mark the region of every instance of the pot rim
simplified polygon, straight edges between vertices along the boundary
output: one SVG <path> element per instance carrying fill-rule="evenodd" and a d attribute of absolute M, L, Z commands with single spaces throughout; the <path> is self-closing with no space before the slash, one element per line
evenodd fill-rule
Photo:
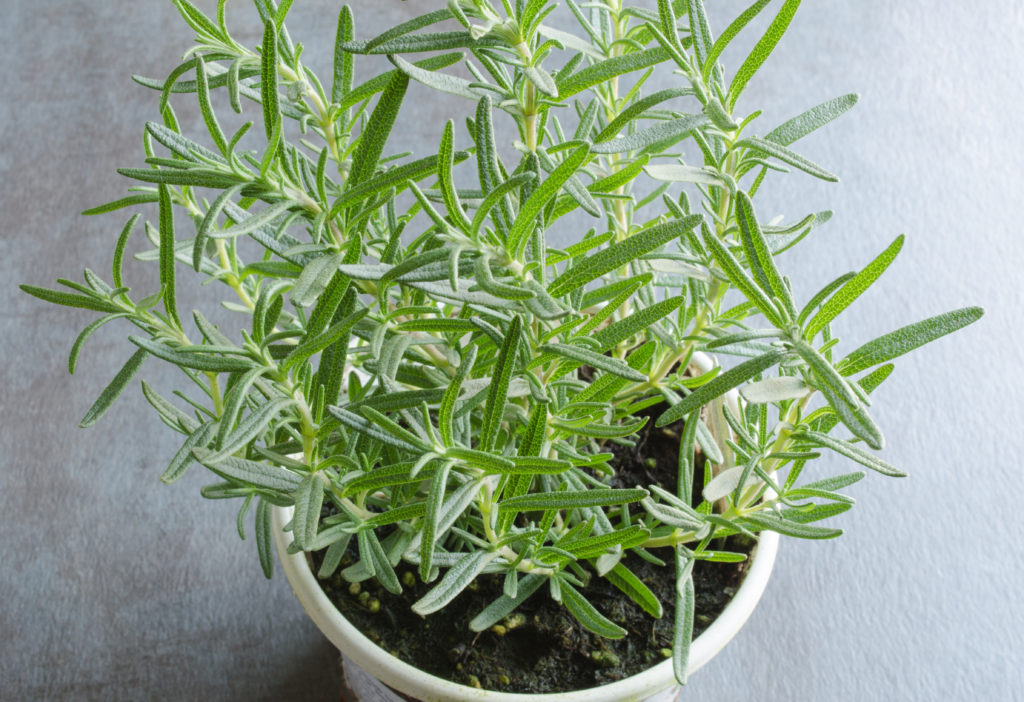
<path fill-rule="evenodd" d="M 671 659 L 663 661 L 640 673 L 612 683 L 570 692 L 536 694 L 504 692 L 474 688 L 432 675 L 392 655 L 373 642 L 343 616 L 323 591 L 309 564 L 306 552 L 287 553 L 294 537 L 282 529 L 292 519 L 293 507 L 275 506 L 272 511 L 273 535 L 283 569 L 293 591 L 307 613 L 325 636 L 354 663 L 388 686 L 428 702 L 614 702 L 627 699 L 641 699 L 671 687 L 675 683 Z M 692 642 L 687 672 L 692 674 L 709 661 L 735 636 L 752 613 L 765 589 L 777 555 L 779 536 L 776 532 L 761 532 L 748 570 L 734 596 L 710 626 Z M 694 354 L 693 365 L 710 369 L 714 362 L 704 354 Z"/>
<path fill-rule="evenodd" d="M 511 693 L 473 688 L 429 674 L 394 656 L 369 639 L 340 613 L 324 592 L 312 571 L 305 552 L 289 554 L 287 550 L 292 541 L 292 534 L 282 529 L 292 519 L 293 507 L 274 507 L 272 516 L 275 542 L 287 578 L 297 598 L 322 633 L 341 651 L 357 665 L 390 687 L 426 701 L 469 702 L 611 702 L 627 699 L 642 699 L 672 686 L 674 679 L 671 660 L 665 660 L 640 673 L 606 685 L 567 692 L 537 694 Z M 687 671 L 690 676 L 714 657 L 735 636 L 752 613 L 765 589 L 777 554 L 779 535 L 774 532 L 762 532 L 748 570 L 734 597 L 709 627 L 693 641 Z"/>

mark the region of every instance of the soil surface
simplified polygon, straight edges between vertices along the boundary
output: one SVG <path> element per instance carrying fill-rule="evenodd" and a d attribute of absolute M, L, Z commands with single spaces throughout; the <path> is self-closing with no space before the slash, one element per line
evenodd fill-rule
<path fill-rule="evenodd" d="M 353 586 L 336 575 L 320 584 L 344 616 L 372 640 L 397 657 L 425 671 L 456 682 L 500 691 L 537 693 L 566 692 L 605 684 L 639 673 L 670 656 L 674 611 L 674 570 L 671 549 L 651 550 L 651 554 L 669 563 L 660 567 L 629 553 L 622 561 L 657 595 L 665 610 L 662 618 L 654 619 L 603 578 L 593 576 L 582 593 L 602 612 L 630 633 L 615 641 L 589 633 L 542 588 L 499 625 L 478 634 L 467 628 L 470 620 L 502 593 L 503 576 L 483 575 L 442 611 L 424 618 L 411 611 L 411 605 L 433 586 L 421 583 L 414 567 L 403 563 L 396 570 L 405 587 L 402 595 L 392 595 L 372 580 Z M 615 488 L 658 484 L 675 492 L 680 424 L 654 429 L 654 420 L 664 406 L 648 409 L 651 419 L 632 447 L 611 445 L 606 448 L 615 454 Z M 694 569 L 696 604 L 694 637 L 706 629 L 730 601 L 745 574 L 748 563 L 728 564 L 697 562 Z M 755 543 L 733 536 L 718 548 L 751 553 Z M 694 493 L 699 494 L 703 473 L 703 461 L 699 459 Z M 313 553 L 315 573 L 323 553 Z M 342 563 L 349 564 L 356 555 L 353 549 Z"/>

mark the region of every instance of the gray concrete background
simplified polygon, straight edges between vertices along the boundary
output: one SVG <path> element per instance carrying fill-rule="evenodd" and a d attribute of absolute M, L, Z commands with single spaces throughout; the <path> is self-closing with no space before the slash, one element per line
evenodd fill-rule
<path fill-rule="evenodd" d="M 862 103 L 839 123 L 800 144 L 800 150 L 842 176 L 839 186 L 796 175 L 758 197 L 762 216 L 773 209 L 793 217 L 830 206 L 838 217 L 780 263 L 805 296 L 839 272 L 863 265 L 901 231 L 909 234 L 904 253 L 880 284 L 849 312 L 837 332 L 852 345 L 911 321 L 968 304 L 983 304 L 988 315 L 974 327 L 903 360 L 878 395 L 877 416 L 890 442 L 884 456 L 912 473 L 902 482 L 871 476 L 852 491 L 860 504 L 840 520 L 848 534 L 826 543 L 785 542 L 763 603 L 738 638 L 690 682 L 684 700 L 1010 700 L 1024 697 L 1021 517 L 1022 338 L 1021 133 L 1024 8 L 1011 0 L 975 3 L 837 0 L 804 4 L 785 42 L 750 88 L 745 104 L 765 106 L 760 133 L 811 105 L 848 91 L 861 92 Z M 163 77 L 192 37 L 169 3 L 2 0 L 0 55 L 6 76 L 0 84 L 0 351 L 3 394 L 0 411 L 0 698 L 6 700 L 337 700 L 335 653 L 304 615 L 280 573 L 269 583 L 259 573 L 254 544 L 234 535 L 234 505 L 204 502 L 197 489 L 208 480 L 197 468 L 172 488 L 157 479 L 177 443 L 133 387 L 97 429 L 79 430 L 76 423 L 132 348 L 111 328 L 89 341 L 73 381 L 63 365 L 71 340 L 92 315 L 45 305 L 15 291 L 17 282 L 50 285 L 57 276 L 78 278 L 83 265 L 104 272 L 122 217 L 81 218 L 77 211 L 120 196 L 127 184 L 113 169 L 141 163 L 141 124 L 156 117 L 156 94 L 132 84 L 129 73 Z M 338 4 L 321 0 L 299 0 L 289 25 L 311 55 L 327 56 Z M 465 114 L 468 105 L 417 94 L 423 128 L 404 126 L 394 150 L 434 148 L 443 118 Z M 428 3 L 355 0 L 361 36 Z M 248 3 L 231 3 L 231 22 L 243 39 L 256 40 L 256 26 Z M 709 1 L 719 31 L 745 3 Z M 154 362 L 143 375 L 165 388 L 173 377 Z M 181 107 L 185 129 L 197 132 L 195 111 Z M 131 264 L 127 277 L 143 281 L 144 268 Z"/>

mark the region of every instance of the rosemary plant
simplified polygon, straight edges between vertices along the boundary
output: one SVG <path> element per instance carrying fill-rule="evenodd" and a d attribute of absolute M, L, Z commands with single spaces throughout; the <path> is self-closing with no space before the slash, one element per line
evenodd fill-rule
<path fill-rule="evenodd" d="M 753 50 L 731 73 L 718 61 L 735 36 L 770 3 L 757 0 L 714 39 L 701 0 L 659 0 L 656 13 L 618 0 L 564 1 L 574 32 L 550 27 L 551 0 L 457 0 L 369 40 L 355 40 L 350 8 L 340 10 L 330 86 L 308 69 L 284 25 L 291 1 L 254 0 L 264 26 L 261 46 L 250 50 L 229 34 L 222 0 L 213 19 L 185 0 L 173 0 L 197 39 L 166 80 L 135 79 L 160 93 L 161 121 L 145 125 L 145 165 L 119 171 L 139 183 L 124 198 L 88 211 L 89 216 L 156 202 L 158 219 L 143 228 L 153 248 L 137 257 L 159 263 L 160 290 L 139 298 L 124 283 L 121 260 L 141 214 L 132 215 L 116 240 L 109 283 L 88 269 L 82 283 L 59 280 L 70 292 L 21 286 L 42 300 L 101 313 L 72 344 L 70 371 L 87 336 L 119 318 L 134 326 L 134 352 L 81 422 L 95 424 L 150 357 L 175 364 L 188 381 L 178 404 L 141 385 L 163 422 L 186 438 L 162 477 L 172 484 L 196 461 L 218 476 L 203 496 L 239 499 L 239 533 L 252 507 L 261 569 L 272 575 L 270 507 L 294 505 L 294 548 L 326 551 L 319 577 L 335 574 L 346 551 L 359 555 L 341 574 L 351 582 L 373 578 L 393 593 L 403 588 L 394 568 L 404 559 L 433 587 L 412 608 L 423 616 L 442 609 L 482 573 L 503 575 L 505 593 L 475 617 L 471 628 L 484 630 L 543 587 L 588 629 L 608 638 L 627 634 L 586 598 L 587 580 L 603 576 L 655 618 L 664 606 L 623 563 L 624 553 L 668 556 L 677 587 L 674 666 L 683 682 L 692 627 L 695 560 L 740 561 L 745 556 L 712 548 L 721 536 L 770 530 L 801 538 L 830 538 L 842 532 L 818 522 L 848 510 L 854 500 L 838 492 L 865 477 L 862 471 L 804 480 L 813 459 L 832 451 L 885 476 L 903 474 L 875 454 L 884 438 L 869 412 L 869 395 L 893 370 L 892 359 L 980 318 L 980 308 L 964 308 L 904 327 L 840 355 L 832 322 L 891 265 L 904 240 L 899 237 L 863 269 L 843 275 L 808 297 L 782 273 L 776 259 L 832 216 L 826 211 L 787 223 L 765 222 L 752 202 L 763 181 L 793 169 L 828 182 L 837 178 L 789 147 L 854 106 L 856 94 L 834 98 L 764 132 L 756 125 L 760 112 L 737 113 L 738 101 L 789 25 L 800 0 L 785 0 Z M 612 489 L 609 445 L 634 441 L 653 406 L 659 427 L 684 419 L 676 482 L 633 489 Z M 389 134 L 410 115 L 403 102 L 410 80 L 474 103 L 467 123 L 438 125 L 436 154 L 387 156 Z M 176 304 L 177 274 L 190 266 L 240 322 L 234 329 L 214 325 L 198 310 L 184 316 Z M 208 133 L 197 141 L 181 133 L 170 99 L 196 98 Z M 354 64 L 367 54 L 387 55 L 394 69 L 358 82 Z M 690 359 L 700 350 L 740 358 L 737 362 L 694 374 Z M 231 135 L 224 131 L 213 107 L 256 116 Z M 691 501 L 697 455 L 705 456 L 703 502 Z M 660 70 L 673 87 L 644 94 L 644 85 Z M 175 228 L 176 209 L 192 222 L 186 233 Z M 473 79 L 444 70 L 462 61 Z M 553 233 L 572 240 L 562 249 L 548 244 Z M 591 218 L 591 229 L 579 236 L 579 218 Z"/>

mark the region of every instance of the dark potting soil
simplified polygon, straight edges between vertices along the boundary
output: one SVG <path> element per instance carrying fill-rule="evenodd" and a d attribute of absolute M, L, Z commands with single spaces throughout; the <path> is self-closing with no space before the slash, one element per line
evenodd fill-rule
<path fill-rule="evenodd" d="M 412 611 L 410 606 L 434 585 L 421 583 L 414 567 L 400 563 L 397 572 L 405 587 L 402 595 L 393 595 L 371 580 L 352 587 L 337 574 L 320 584 L 342 614 L 375 643 L 399 658 L 431 674 L 460 683 L 501 691 L 532 693 L 564 692 L 602 685 L 636 674 L 670 656 L 674 613 L 674 568 L 671 549 L 654 549 L 651 553 L 669 564 L 660 567 L 629 553 L 623 561 L 652 591 L 663 604 L 664 615 L 655 620 L 603 578 L 593 576 L 582 592 L 598 609 L 629 632 L 620 640 L 605 639 L 586 630 L 542 588 L 500 624 L 479 634 L 468 629 L 469 621 L 502 593 L 503 576 L 483 575 L 443 610 L 423 618 Z M 664 406 L 649 409 L 651 419 L 632 447 L 611 444 L 605 448 L 615 454 L 613 487 L 658 485 L 675 492 L 680 423 L 657 429 L 652 425 Z M 729 603 L 747 570 L 747 563 L 729 564 L 698 561 L 693 569 L 696 598 L 694 637 L 704 631 Z M 732 537 L 720 548 L 751 553 L 756 543 L 742 537 Z M 704 470 L 699 459 L 694 492 L 699 494 Z M 319 552 L 312 554 L 315 573 L 323 556 Z M 342 564 L 350 564 L 356 555 L 351 549 Z"/>

